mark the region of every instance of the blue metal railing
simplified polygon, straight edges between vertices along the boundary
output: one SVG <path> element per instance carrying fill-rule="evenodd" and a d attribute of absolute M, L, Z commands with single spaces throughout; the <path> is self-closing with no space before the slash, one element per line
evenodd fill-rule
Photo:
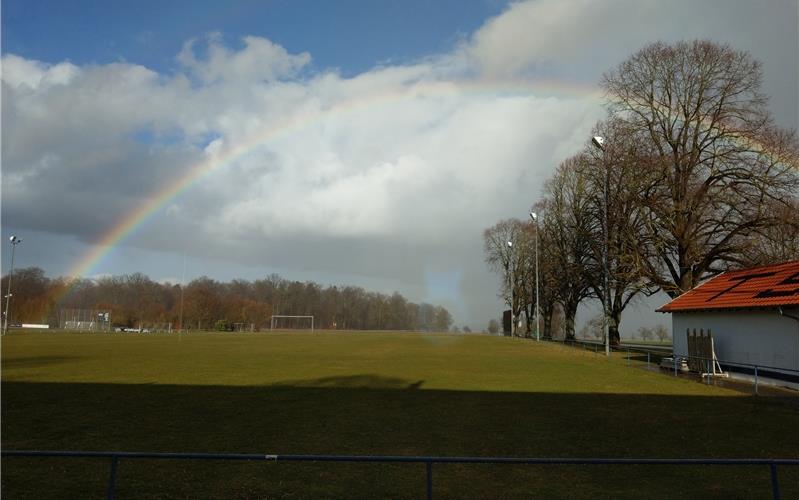
<path fill-rule="evenodd" d="M 502 457 L 464 457 L 329 455 L 228 454 L 208 453 L 111 452 L 103 451 L 55 451 L 1 450 L 0 457 L 50 457 L 73 458 L 107 458 L 111 460 L 111 465 L 106 497 L 111 500 L 115 497 L 117 467 L 121 459 L 140 459 L 262 461 L 285 462 L 343 462 L 380 463 L 423 463 L 426 467 L 426 491 L 428 500 L 433 498 L 433 481 L 432 466 L 437 463 L 446 464 L 505 464 L 528 465 L 678 465 L 755 466 L 769 466 L 770 472 L 772 496 L 775 500 L 780 499 L 780 490 L 777 470 L 777 466 L 799 466 L 799 459 L 717 459 L 711 458 L 695 459 L 625 458 L 524 458 Z"/>
<path fill-rule="evenodd" d="M 635 353 L 647 356 L 647 362 L 648 366 L 653 355 L 658 358 L 671 357 L 673 373 L 676 377 L 681 360 L 697 359 L 707 364 L 715 361 L 719 363 L 722 368 L 744 374 L 753 374 L 754 378 L 753 382 L 754 394 L 758 395 L 759 378 L 764 377 L 789 378 L 793 380 L 799 378 L 799 370 L 793 368 L 781 367 L 759 364 L 736 362 L 720 359 L 686 355 L 673 356 L 671 352 L 666 352 L 663 347 L 655 346 L 649 348 L 641 346 L 628 346 L 622 345 L 611 346 L 611 351 L 625 353 L 629 365 L 631 354 Z M 593 346 L 595 353 L 599 353 L 604 344 L 600 342 L 579 339 L 567 340 L 545 339 L 550 342 L 559 343 L 572 347 L 579 346 L 583 349 L 587 346 Z"/>

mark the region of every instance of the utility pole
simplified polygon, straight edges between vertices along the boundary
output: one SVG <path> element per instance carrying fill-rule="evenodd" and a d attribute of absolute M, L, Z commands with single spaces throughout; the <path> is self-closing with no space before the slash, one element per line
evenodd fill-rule
<path fill-rule="evenodd" d="M 515 333 L 514 299 L 514 290 L 513 267 L 513 257 L 512 253 L 513 249 L 513 245 L 512 241 L 507 241 L 507 245 L 509 249 L 508 259 L 509 265 L 509 274 L 510 296 L 511 327 L 511 337 L 514 337 Z"/>
<path fill-rule="evenodd" d="M 609 337 L 609 325 L 610 319 L 609 310 L 610 306 L 609 301 L 609 265 L 608 261 L 609 245 L 609 220 L 608 216 L 609 208 L 609 168 L 607 164 L 607 155 L 605 147 L 605 139 L 599 135 L 592 138 L 592 143 L 602 151 L 604 174 L 604 202 L 605 200 L 603 227 L 604 236 L 603 255 L 603 268 L 604 288 L 603 299 L 605 352 L 606 356 L 610 356 Z"/>
<path fill-rule="evenodd" d="M 181 281 L 180 299 L 179 318 L 179 340 L 182 335 L 182 331 L 184 299 L 185 278 L 186 264 L 186 255 L 184 251 L 183 265 L 183 269 Z"/>
<path fill-rule="evenodd" d="M 13 234 L 10 238 L 12 249 L 10 269 L 8 277 L 8 284 L 6 298 L 6 304 L 4 318 L 4 323 L 2 335 L 6 335 L 8 331 L 10 312 L 10 300 L 12 295 L 11 290 L 11 285 L 14 268 L 14 258 L 16 245 L 22 242 L 22 239 L 16 237 Z"/>
<path fill-rule="evenodd" d="M 536 341 L 540 341 L 540 320 L 539 297 L 539 236 L 538 215 L 534 211 L 529 213 L 535 224 L 535 263 L 536 285 L 536 301 L 535 305 L 536 317 Z"/>

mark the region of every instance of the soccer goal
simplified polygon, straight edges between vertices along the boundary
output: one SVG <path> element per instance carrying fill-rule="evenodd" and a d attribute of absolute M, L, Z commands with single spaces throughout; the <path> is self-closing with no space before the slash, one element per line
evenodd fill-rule
<path fill-rule="evenodd" d="M 272 315 L 271 318 L 270 330 L 296 329 L 301 330 L 307 330 L 314 331 L 314 316 L 286 315 Z"/>
<path fill-rule="evenodd" d="M 62 329 L 84 331 L 111 331 L 111 326 L 110 313 L 105 311 L 86 309 L 61 309 L 59 315 L 59 327 Z"/>

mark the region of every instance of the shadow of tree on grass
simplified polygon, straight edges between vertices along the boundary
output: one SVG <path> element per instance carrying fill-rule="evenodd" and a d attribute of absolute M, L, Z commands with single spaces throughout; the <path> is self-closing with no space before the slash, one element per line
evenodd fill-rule
<path fill-rule="evenodd" d="M 3 382 L 2 387 L 2 436 L 4 449 L 41 449 L 301 454 L 444 455 L 556 457 L 742 457 L 789 458 L 799 456 L 799 442 L 793 437 L 799 412 L 773 398 L 576 393 L 523 393 L 410 389 L 424 382 L 364 374 L 352 376 L 293 381 L 271 386 L 217 386 Z M 119 498 L 283 498 L 415 498 L 424 497 L 424 468 L 420 465 L 172 462 L 122 461 L 119 470 Z M 477 466 L 435 465 L 435 489 L 437 498 L 531 498 L 656 498 L 691 497 L 750 498 L 771 495 L 767 467 L 680 467 Z M 80 498 L 102 496 L 108 475 L 107 460 L 3 459 L 2 490 L 10 498 Z M 799 471 L 783 467 L 780 472 L 784 498 L 799 496 Z"/>
<path fill-rule="evenodd" d="M 282 381 L 272 385 L 275 387 L 302 387 L 364 389 L 419 389 L 425 381 L 421 380 L 414 382 L 399 378 L 374 375 L 351 375 L 349 376 L 334 376 L 315 379 L 303 380 L 294 380 Z"/>
<path fill-rule="evenodd" d="M 56 364 L 68 363 L 80 359 L 78 356 L 35 356 L 33 357 L 11 358 L 6 358 L 2 360 L 3 369 L 16 369 L 39 368 Z"/>

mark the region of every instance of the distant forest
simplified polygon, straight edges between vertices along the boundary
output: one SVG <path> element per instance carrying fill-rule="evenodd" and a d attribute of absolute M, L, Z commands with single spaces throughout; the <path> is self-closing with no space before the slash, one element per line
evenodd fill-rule
<path fill-rule="evenodd" d="M 182 317 L 184 329 L 217 330 L 232 329 L 235 324 L 253 325 L 255 329 L 269 329 L 271 315 L 312 315 L 317 329 L 448 331 L 453 322 L 450 312 L 443 307 L 424 303 L 411 303 L 398 292 L 388 295 L 369 291 L 353 286 L 322 286 L 313 282 L 290 281 L 275 275 L 253 281 L 239 280 L 223 283 L 207 277 L 200 277 L 186 284 L 183 293 Z M 173 329 L 180 328 L 181 302 L 181 284 L 158 283 L 140 273 L 92 279 L 47 278 L 41 268 L 31 267 L 13 271 L 12 280 L 11 323 L 46 323 L 54 327 L 59 326 L 59 311 L 66 309 L 82 309 L 108 312 L 113 327 L 147 328 L 153 325 L 171 323 Z M 2 276 L 2 291 L 6 294 L 9 276 Z"/>

